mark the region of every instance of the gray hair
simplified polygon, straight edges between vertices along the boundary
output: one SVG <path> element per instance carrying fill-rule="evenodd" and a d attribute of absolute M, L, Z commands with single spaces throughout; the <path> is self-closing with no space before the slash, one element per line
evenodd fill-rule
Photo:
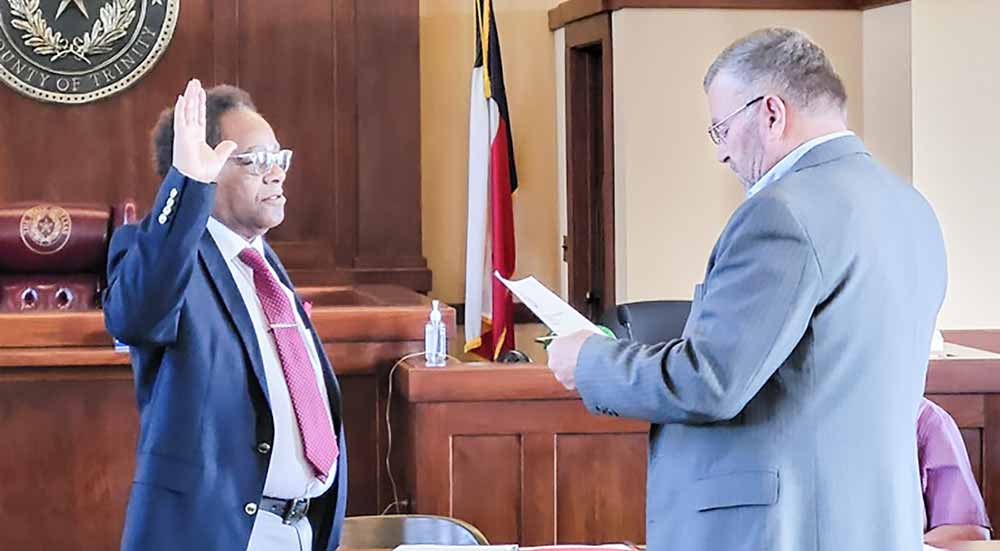
<path fill-rule="evenodd" d="M 801 31 L 783 28 L 768 28 L 759 30 L 731 44 L 713 62 L 706 73 L 703 84 L 706 92 L 719 73 L 726 72 L 745 84 L 748 96 L 770 93 L 777 94 L 800 109 L 809 110 L 832 108 L 843 111 L 847 100 L 845 87 L 823 50 Z"/>

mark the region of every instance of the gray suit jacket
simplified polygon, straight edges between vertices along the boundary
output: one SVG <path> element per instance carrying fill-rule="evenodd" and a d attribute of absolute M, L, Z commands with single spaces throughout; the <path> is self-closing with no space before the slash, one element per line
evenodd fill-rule
<path fill-rule="evenodd" d="M 696 288 L 691 314 L 682 338 L 651 347 L 594 336 L 584 344 L 576 371 L 577 388 L 590 411 L 652 421 L 647 492 L 647 543 L 650 550 L 780 550 L 920 550 L 922 518 L 915 435 L 916 412 L 922 395 L 932 333 L 946 287 L 946 260 L 941 230 L 931 207 L 915 189 L 872 160 L 860 140 L 853 136 L 832 140 L 809 151 L 788 174 L 742 204 L 732 217 L 711 254 L 704 282 Z"/>

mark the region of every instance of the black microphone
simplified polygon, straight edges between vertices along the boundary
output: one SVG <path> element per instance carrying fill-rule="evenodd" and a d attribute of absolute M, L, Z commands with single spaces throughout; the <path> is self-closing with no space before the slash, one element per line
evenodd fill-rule
<path fill-rule="evenodd" d="M 631 325 L 631 311 L 626 307 L 621 305 L 616 308 L 619 323 L 627 330 L 627 336 L 629 340 L 634 340 Z"/>
<path fill-rule="evenodd" d="M 498 363 L 530 363 L 531 359 L 528 355 L 521 351 L 515 349 L 511 349 L 501 355 L 498 359 Z"/>

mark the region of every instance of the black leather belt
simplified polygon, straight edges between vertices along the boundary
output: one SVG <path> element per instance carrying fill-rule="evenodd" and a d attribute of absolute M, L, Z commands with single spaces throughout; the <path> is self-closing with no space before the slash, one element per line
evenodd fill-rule
<path fill-rule="evenodd" d="M 306 517 L 309 508 L 310 498 L 280 499 L 263 496 L 260 503 L 260 509 L 269 512 L 282 518 L 283 524 L 289 525 L 296 522 L 301 519 Z"/>

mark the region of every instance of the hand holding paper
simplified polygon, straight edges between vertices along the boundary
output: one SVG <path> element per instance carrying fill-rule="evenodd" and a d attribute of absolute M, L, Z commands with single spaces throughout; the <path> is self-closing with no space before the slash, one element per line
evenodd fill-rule
<path fill-rule="evenodd" d="M 557 335 L 548 348 L 548 365 L 558 381 L 569 390 L 575 389 L 575 370 L 579 354 L 585 341 L 595 334 L 607 336 L 601 329 L 540 283 L 532 276 L 516 281 L 507 280 L 498 273 L 493 275 L 503 283 L 546 325 Z"/>
<path fill-rule="evenodd" d="M 565 336 L 580 330 L 585 330 L 599 334 L 604 334 L 598 326 L 591 322 L 554 293 L 531 276 L 518 280 L 509 280 L 502 277 L 498 271 L 493 275 L 506 286 L 547 326 L 558 336 Z"/>

